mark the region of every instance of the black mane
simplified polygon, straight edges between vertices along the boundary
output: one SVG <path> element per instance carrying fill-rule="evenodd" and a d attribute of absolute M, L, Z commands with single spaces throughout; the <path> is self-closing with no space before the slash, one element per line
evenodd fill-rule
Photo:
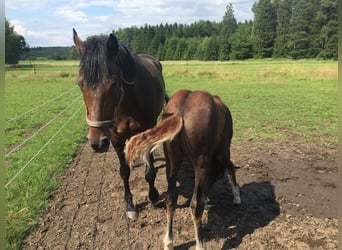
<path fill-rule="evenodd" d="M 83 70 L 85 79 L 87 83 L 91 86 L 95 84 L 103 77 L 105 78 L 109 76 L 111 70 L 108 65 L 109 60 L 114 59 L 109 57 L 110 54 L 108 50 L 107 45 L 108 36 L 102 36 L 100 37 L 94 37 L 87 40 L 85 44 L 85 51 L 81 58 L 80 66 Z M 122 73 L 124 78 L 127 79 L 133 78 L 131 77 L 135 75 L 136 64 L 135 66 L 136 55 L 132 53 L 130 49 L 127 45 L 120 41 L 118 41 L 119 47 L 117 57 L 121 73 Z"/>

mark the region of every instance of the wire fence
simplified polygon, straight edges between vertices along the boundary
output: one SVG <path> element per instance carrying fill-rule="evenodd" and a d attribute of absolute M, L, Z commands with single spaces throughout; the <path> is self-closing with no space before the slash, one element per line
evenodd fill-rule
<path fill-rule="evenodd" d="M 29 165 L 37 159 L 37 158 L 47 147 L 63 130 L 80 112 L 83 107 L 83 103 L 80 104 L 81 95 L 75 98 L 65 107 L 51 119 L 32 133 L 30 136 L 14 147 L 5 154 L 5 159 L 12 155 L 14 153 L 20 151 L 23 147 L 25 145 L 45 129 L 46 129 L 51 125 L 58 122 L 56 121 L 62 122 L 62 124 L 57 131 L 52 134 L 45 142 L 36 152 L 34 152 L 32 157 L 23 164 L 18 170 L 14 170 L 15 172 L 14 174 L 5 185 L 6 190 L 10 184 L 20 176 Z M 36 106 L 6 121 L 6 125 L 7 123 L 10 127 L 10 123 L 31 113 L 34 111 L 39 110 L 46 105 L 49 108 L 47 105 L 58 101 L 62 97 L 70 93 L 75 90 L 75 87 L 64 92 L 52 99 Z M 71 116 L 65 121 L 63 121 L 62 116 L 67 114 L 73 112 Z"/>
<path fill-rule="evenodd" d="M 49 139 L 37 152 L 21 169 L 6 183 L 5 188 L 7 189 L 8 186 L 22 173 L 25 168 L 31 164 L 31 162 L 35 160 L 39 154 L 43 152 L 43 151 L 52 141 L 65 127 L 72 119 L 76 116 L 83 106 L 82 104 L 73 115 L 57 130 L 55 134 L 49 138 Z"/>
<path fill-rule="evenodd" d="M 57 100 L 66 95 L 72 92 L 77 86 L 74 86 L 73 88 L 64 92 L 52 99 L 36 106 L 14 117 L 6 121 L 5 124 L 7 124 L 13 122 L 18 119 L 32 112 L 37 110 L 46 105 L 56 101 Z"/>
<path fill-rule="evenodd" d="M 63 110 L 54 117 L 48 122 L 42 126 L 29 137 L 26 139 L 24 141 L 13 148 L 7 153 L 5 154 L 5 158 L 9 156 L 13 153 L 18 150 L 23 146 L 30 140 L 33 138 L 40 132 L 46 128 L 53 122 L 63 114 L 71 108 L 74 104 L 76 102 L 82 97 L 80 96 L 77 98 L 71 103 Z"/>

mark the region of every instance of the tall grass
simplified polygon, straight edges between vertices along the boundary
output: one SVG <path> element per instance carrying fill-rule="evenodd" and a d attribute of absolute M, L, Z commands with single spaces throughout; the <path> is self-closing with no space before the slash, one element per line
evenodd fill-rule
<path fill-rule="evenodd" d="M 218 62 L 162 62 L 167 91 L 171 96 L 176 90 L 184 88 L 193 90 L 202 89 L 217 95 L 230 107 L 234 120 L 235 140 L 253 140 L 261 143 L 274 138 L 286 138 L 286 133 L 294 133 L 304 140 L 328 147 L 336 147 L 337 141 L 337 62 L 326 61 L 252 60 L 250 61 Z M 6 184 L 63 125 L 72 115 L 77 114 L 70 122 L 49 144 L 35 160 L 30 163 L 6 189 L 7 207 L 6 229 L 7 249 L 20 249 L 23 239 L 32 229 L 46 207 L 53 191 L 59 184 L 61 174 L 68 166 L 85 135 L 87 128 L 84 119 L 84 109 L 80 91 L 75 85 L 78 62 L 57 62 L 45 61 L 36 63 L 36 76 L 26 62 L 16 68 L 6 68 L 5 103 L 5 121 L 65 93 L 62 97 L 10 123 L 5 123 L 5 151 L 8 152 L 40 129 L 39 133 L 20 149 L 6 158 Z M 75 100 L 75 104 L 48 126 L 43 127 Z"/>

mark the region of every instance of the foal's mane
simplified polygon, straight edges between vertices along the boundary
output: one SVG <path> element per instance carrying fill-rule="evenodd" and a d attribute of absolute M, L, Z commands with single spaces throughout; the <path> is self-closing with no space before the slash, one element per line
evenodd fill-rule
<path fill-rule="evenodd" d="M 92 86 L 97 83 L 103 77 L 105 78 L 109 76 L 112 70 L 109 65 L 109 61 L 115 59 L 110 57 L 111 54 L 108 50 L 107 44 L 108 36 L 98 36 L 88 39 L 85 43 L 85 50 L 81 58 L 80 62 L 80 66 L 83 70 L 85 79 L 88 84 Z M 129 78 L 135 75 L 136 63 L 136 56 L 124 42 L 118 41 L 118 46 L 117 61 L 119 65 L 121 73 L 123 78 Z"/>

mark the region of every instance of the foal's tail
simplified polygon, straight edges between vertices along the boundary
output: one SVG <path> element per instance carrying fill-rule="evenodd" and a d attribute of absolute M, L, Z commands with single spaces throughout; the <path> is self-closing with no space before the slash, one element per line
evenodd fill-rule
<path fill-rule="evenodd" d="M 132 137 L 130 139 L 126 144 L 125 148 L 126 162 L 131 166 L 135 159 L 141 158 L 145 161 L 148 159 L 150 152 L 154 151 L 157 147 L 165 142 L 173 140 L 176 135 L 180 132 L 183 126 L 183 121 L 181 117 L 174 114 L 164 119 L 156 126 Z"/>

